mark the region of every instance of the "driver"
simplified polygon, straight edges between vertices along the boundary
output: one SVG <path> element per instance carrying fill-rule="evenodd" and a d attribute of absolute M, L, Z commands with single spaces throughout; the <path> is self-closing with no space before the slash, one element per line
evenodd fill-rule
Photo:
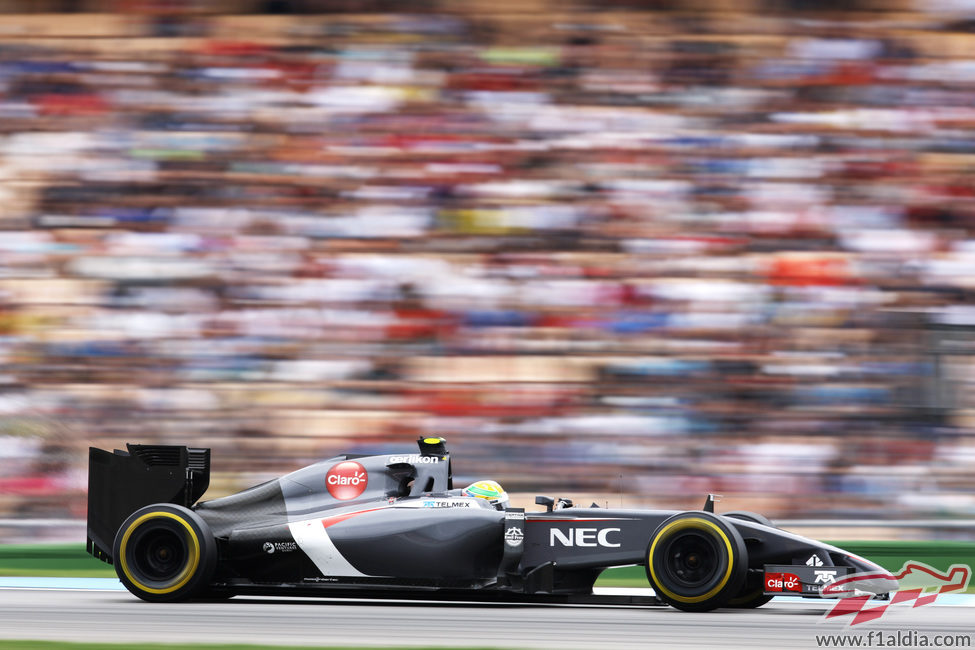
<path fill-rule="evenodd" d="M 491 480 L 480 480 L 463 489 L 463 496 L 472 497 L 483 499 L 487 501 L 495 508 L 499 510 L 505 510 L 509 504 L 509 499 L 508 495 L 498 482 Z"/>

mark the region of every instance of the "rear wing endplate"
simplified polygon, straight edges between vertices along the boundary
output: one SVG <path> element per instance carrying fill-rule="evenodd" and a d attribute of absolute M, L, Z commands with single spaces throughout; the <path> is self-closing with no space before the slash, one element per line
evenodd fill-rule
<path fill-rule="evenodd" d="M 87 551 L 96 558 L 112 564 L 112 548 L 116 533 L 123 522 L 133 512 L 146 505 L 165 502 L 191 507 L 203 494 L 209 485 L 210 463 L 210 448 L 190 448 L 183 446 L 126 444 L 127 451 L 116 450 L 111 452 L 92 447 L 89 451 Z"/>

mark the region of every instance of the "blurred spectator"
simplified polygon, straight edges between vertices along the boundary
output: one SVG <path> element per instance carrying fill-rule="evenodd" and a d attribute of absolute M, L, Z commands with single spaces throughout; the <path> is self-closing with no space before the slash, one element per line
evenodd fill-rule
<path fill-rule="evenodd" d="M 972 173 L 975 66 L 962 8 L 871 7 L 869 21 L 846 5 L 797 2 L 703 5 L 693 14 L 667 2 L 408 3 L 305 2 L 135 3 L 123 14 L 0 14 L 0 443 L 0 511 L 26 516 L 82 515 L 86 447 L 161 442 L 212 446 L 215 495 L 328 455 L 410 445 L 417 434 L 445 434 L 458 454 L 458 479 L 490 474 L 515 492 L 539 489 L 614 494 L 625 476 L 636 501 L 694 503 L 709 490 L 771 513 L 835 516 L 969 515 L 975 511 L 974 394 L 975 314 L 967 304 L 975 284 Z"/>

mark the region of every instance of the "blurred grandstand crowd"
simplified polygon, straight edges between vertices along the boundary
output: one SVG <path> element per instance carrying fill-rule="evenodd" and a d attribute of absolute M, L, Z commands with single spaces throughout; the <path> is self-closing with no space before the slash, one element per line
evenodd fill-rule
<path fill-rule="evenodd" d="M 120 447 L 126 442 L 189 444 L 213 448 L 212 494 L 226 493 L 333 454 L 410 448 L 418 434 L 445 435 L 453 452 L 456 479 L 495 478 L 513 493 L 624 494 L 627 504 L 697 506 L 708 491 L 774 516 L 963 516 L 975 513 L 975 371 L 975 189 L 975 3 L 702 3 L 678 12 L 662 3 L 525 0 L 428 1 L 388 7 L 381 3 L 273 2 L 266 16 L 245 3 L 143 3 L 177 9 L 124 12 L 58 14 L 0 14 L 0 517 L 84 516 L 87 446 Z"/>

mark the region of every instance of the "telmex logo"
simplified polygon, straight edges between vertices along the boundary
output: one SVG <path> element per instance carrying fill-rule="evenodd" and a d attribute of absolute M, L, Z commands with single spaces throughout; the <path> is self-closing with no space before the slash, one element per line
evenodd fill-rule
<path fill-rule="evenodd" d="M 816 576 L 815 583 L 828 584 L 834 582 L 836 578 L 837 572 L 836 570 L 815 570 L 814 572 Z"/>
<path fill-rule="evenodd" d="M 436 500 L 422 501 L 422 507 L 427 508 L 469 508 L 473 507 L 470 501 Z"/>
<path fill-rule="evenodd" d="M 401 463 L 414 464 L 435 464 L 440 462 L 439 457 L 429 456 L 424 456 L 417 454 L 413 454 L 411 455 L 393 455 L 388 457 L 387 464 L 396 464 Z"/>
<path fill-rule="evenodd" d="M 907 561 L 899 572 L 893 575 L 886 573 L 861 573 L 843 578 L 825 586 L 822 592 L 823 596 L 841 598 L 826 614 L 827 619 L 852 614 L 851 626 L 874 620 L 883 616 L 889 606 L 905 602 L 912 602 L 914 608 L 933 603 L 940 594 L 966 590 L 972 575 L 970 565 L 952 564 L 946 574 L 922 562 Z M 872 582 L 885 582 L 897 579 L 900 588 L 885 604 L 874 607 L 866 607 L 871 596 L 862 594 L 866 589 L 857 591 L 858 582 L 862 587 Z"/>
<path fill-rule="evenodd" d="M 335 498 L 341 500 L 347 500 L 355 498 L 362 494 L 368 483 L 368 478 L 366 470 L 360 463 L 353 461 L 344 461 L 333 466 L 326 475 L 326 484 L 328 492 Z"/>
<path fill-rule="evenodd" d="M 621 547 L 621 542 L 610 540 L 610 534 L 617 534 L 621 533 L 621 528 L 570 528 L 566 532 L 553 527 L 550 531 L 550 546 L 556 546 L 557 543 L 567 547 L 594 547 L 599 546 L 612 548 Z M 616 535 L 615 540 L 620 539 Z"/>

